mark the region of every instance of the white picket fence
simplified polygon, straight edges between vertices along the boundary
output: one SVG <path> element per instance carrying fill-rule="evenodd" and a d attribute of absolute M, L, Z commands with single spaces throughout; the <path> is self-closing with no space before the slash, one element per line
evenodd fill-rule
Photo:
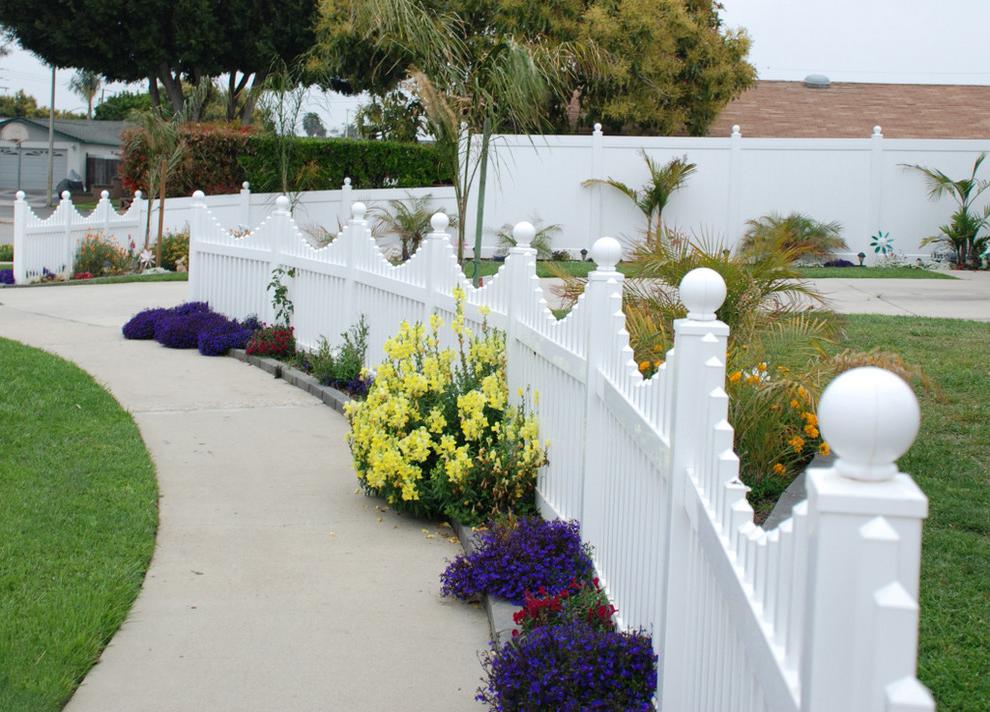
<path fill-rule="evenodd" d="M 623 276 L 614 269 L 622 248 L 611 238 L 598 239 L 591 253 L 597 265 L 577 306 L 559 322 L 548 309 L 536 273 L 531 224 L 519 223 L 514 247 L 500 272 L 479 290 L 470 286 L 456 263 L 443 214 L 434 216 L 433 231 L 410 261 L 397 267 L 384 260 L 364 218 L 364 204 L 354 204 L 354 216 L 332 244 L 316 250 L 300 234 L 282 197 L 266 220 L 246 237 L 234 237 L 222 228 L 198 195 L 191 222 L 190 295 L 233 317 L 273 317 L 266 285 L 276 266 L 295 268 L 288 292 L 295 306 L 294 324 L 300 345 L 311 349 L 322 336 L 332 341 L 364 314 L 370 327 L 369 362 L 381 359 L 383 342 L 405 321 L 425 320 L 432 312 L 451 318 L 456 285 L 465 289 L 467 321 L 477 327 L 487 306 L 490 323 L 506 332 L 509 386 L 538 390 L 541 437 L 551 440 L 550 463 L 540 475 L 537 498 L 544 516 L 580 519 L 584 537 L 594 546 L 596 567 L 627 628 L 650 629 L 662 664 L 658 702 L 669 711 L 916 712 L 935 709 L 930 693 L 915 678 L 921 524 L 928 510 L 925 495 L 893 463 L 913 442 L 919 423 L 918 405 L 907 384 L 880 369 L 856 369 L 835 380 L 821 400 L 821 429 L 840 458 L 834 468 L 808 471 L 808 497 L 779 528 L 767 532 L 755 524 L 738 471 L 724 385 L 727 327 L 715 318 L 726 292 L 720 276 L 708 269 L 691 272 L 679 288 L 689 315 L 675 324 L 675 344 L 656 376 L 644 381 L 634 363 L 622 312 Z"/>
<path fill-rule="evenodd" d="M 89 215 L 82 215 L 73 204 L 69 191 L 63 192 L 55 211 L 47 218 L 39 218 L 27 202 L 23 191 L 18 191 L 15 196 L 13 233 L 14 261 L 13 270 L 16 283 L 21 284 L 41 278 L 45 270 L 58 275 L 67 276 L 71 274 L 78 245 L 86 234 L 102 233 L 127 250 L 131 239 L 142 246 L 146 218 L 147 202 L 138 190 L 128 210 L 122 214 L 117 213 L 110 202 L 108 191 L 103 191 L 96 207 Z"/>

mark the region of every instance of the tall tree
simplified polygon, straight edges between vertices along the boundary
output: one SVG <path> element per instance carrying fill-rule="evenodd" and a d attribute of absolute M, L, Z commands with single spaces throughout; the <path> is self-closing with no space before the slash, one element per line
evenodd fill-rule
<path fill-rule="evenodd" d="M 92 119 L 93 115 L 93 103 L 96 95 L 99 91 L 103 84 L 101 76 L 97 73 L 89 70 L 81 69 L 76 71 L 69 81 L 69 88 L 87 102 L 87 108 L 86 119 Z"/>
<path fill-rule="evenodd" d="M 312 137 L 326 137 L 326 129 L 318 114 L 314 112 L 308 112 L 303 116 L 302 125 L 303 129 L 307 136 Z"/>
<path fill-rule="evenodd" d="M 183 80 L 198 86 L 203 79 L 228 74 L 227 118 L 249 122 L 265 76 L 275 60 L 290 61 L 308 49 L 313 42 L 312 21 L 316 0 L 285 0 L 275 3 L 248 0 L 109 0 L 87 3 L 83 12 L 75 0 L 54 0 L 44 3 L 0 3 L 0 20 L 21 45 L 55 66 L 74 66 L 99 73 L 110 81 L 147 81 L 153 105 L 168 104 L 172 112 L 183 112 L 189 98 L 183 91 Z M 189 116 L 197 121 L 198 113 Z"/>

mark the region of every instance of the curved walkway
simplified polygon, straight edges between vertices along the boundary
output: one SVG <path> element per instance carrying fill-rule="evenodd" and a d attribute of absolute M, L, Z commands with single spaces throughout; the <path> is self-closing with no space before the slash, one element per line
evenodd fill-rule
<path fill-rule="evenodd" d="M 183 302 L 185 283 L 0 289 L 0 335 L 49 350 L 78 364 L 106 386 L 133 415 L 156 464 L 161 496 L 158 541 L 144 586 L 128 618 L 65 709 L 69 712 L 295 712 L 349 710 L 476 710 L 473 696 L 481 675 L 477 652 L 487 646 L 488 628 L 481 609 L 440 598 L 438 577 L 446 561 L 460 551 L 447 532 L 382 510 L 381 502 L 359 494 L 345 441 L 346 421 L 314 398 L 243 363 L 121 339 L 120 324 L 139 308 Z"/>

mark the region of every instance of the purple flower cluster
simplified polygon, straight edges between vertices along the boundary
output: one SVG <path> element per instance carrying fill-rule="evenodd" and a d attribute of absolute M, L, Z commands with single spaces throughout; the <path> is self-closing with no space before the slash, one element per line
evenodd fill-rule
<path fill-rule="evenodd" d="M 554 710 L 562 712 L 632 710 L 646 712 L 652 709 L 651 701 L 657 686 L 657 657 L 653 652 L 651 637 L 641 632 L 618 632 L 597 629 L 583 622 L 570 622 L 563 625 L 540 627 L 513 639 L 500 648 L 495 643 L 483 662 L 487 678 L 476 698 L 494 711 L 525 710 Z"/>
<path fill-rule="evenodd" d="M 244 348 L 258 324 L 256 317 L 249 317 L 243 324 L 211 311 L 207 302 L 188 302 L 170 309 L 162 308 L 148 309 L 138 313 L 122 327 L 124 338 L 149 340 L 153 338 L 168 348 L 198 348 L 202 354 L 211 356 L 224 354 L 231 348 Z"/>
<path fill-rule="evenodd" d="M 451 562 L 441 576 L 442 594 L 466 600 L 485 594 L 501 598 L 522 606 L 525 593 L 543 590 L 548 595 L 553 595 L 568 588 L 570 582 L 590 580 L 595 573 L 587 547 L 581 543 L 579 522 L 558 520 L 546 521 L 539 517 L 519 518 L 515 525 L 496 524 L 477 535 L 477 547 L 472 553 L 461 555 Z"/>
<path fill-rule="evenodd" d="M 0 272 L 0 284 L 4 284 L 11 285 L 15 283 L 14 273 L 12 269 L 2 269 Z"/>

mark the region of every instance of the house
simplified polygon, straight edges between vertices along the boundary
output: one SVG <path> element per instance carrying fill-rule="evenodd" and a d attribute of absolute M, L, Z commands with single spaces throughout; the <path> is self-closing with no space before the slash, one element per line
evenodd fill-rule
<path fill-rule="evenodd" d="M 84 182 L 87 190 L 100 186 L 110 186 L 117 174 L 121 145 L 121 133 L 127 124 L 122 121 L 55 119 L 54 125 L 53 172 L 53 187 L 73 173 Z M 46 191 L 48 173 L 48 120 L 33 118 L 0 119 L 0 189 L 21 189 L 27 191 Z"/>
<path fill-rule="evenodd" d="M 817 74 L 804 81 L 760 81 L 726 106 L 709 129 L 708 136 L 724 137 L 730 135 L 732 126 L 739 125 L 744 136 L 776 138 L 867 138 L 878 124 L 887 138 L 956 139 L 990 139 L 990 85 L 967 85 L 830 82 L 826 77 Z"/>

